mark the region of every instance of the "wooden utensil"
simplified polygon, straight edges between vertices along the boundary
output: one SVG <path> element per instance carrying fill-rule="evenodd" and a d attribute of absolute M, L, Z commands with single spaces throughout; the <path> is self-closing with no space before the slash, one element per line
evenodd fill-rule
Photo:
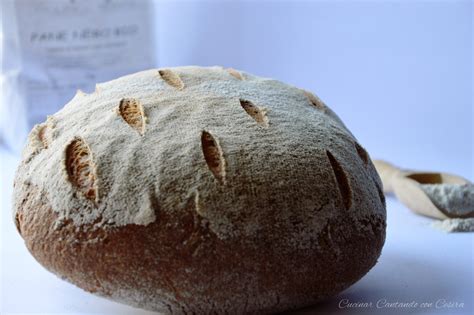
<path fill-rule="evenodd" d="M 435 206 L 430 198 L 420 186 L 420 184 L 456 184 L 461 185 L 471 183 L 466 179 L 452 174 L 437 172 L 428 172 L 409 170 L 403 170 L 383 160 L 374 160 L 373 162 L 382 180 L 384 193 L 392 193 L 404 204 L 413 211 L 422 215 L 440 219 L 456 218 L 457 216 Z"/>

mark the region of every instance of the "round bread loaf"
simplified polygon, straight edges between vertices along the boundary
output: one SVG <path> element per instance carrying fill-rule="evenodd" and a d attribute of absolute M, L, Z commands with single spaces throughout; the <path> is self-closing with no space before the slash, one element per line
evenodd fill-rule
<path fill-rule="evenodd" d="M 98 85 L 94 94 L 79 93 L 60 111 L 32 130 L 16 176 L 14 194 L 14 218 L 18 229 L 31 253 L 44 267 L 64 279 L 90 292 L 144 309 L 181 314 L 219 314 L 270 313 L 311 305 L 346 288 L 362 277 L 376 262 L 384 243 L 386 222 L 385 203 L 380 180 L 368 155 L 336 115 L 316 95 L 280 82 L 221 67 L 180 67 L 140 72 Z"/>

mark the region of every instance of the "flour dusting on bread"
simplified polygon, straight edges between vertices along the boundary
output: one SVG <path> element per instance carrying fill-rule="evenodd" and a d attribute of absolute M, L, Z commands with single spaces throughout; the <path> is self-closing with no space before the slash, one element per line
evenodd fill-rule
<path fill-rule="evenodd" d="M 160 211 L 170 212 L 183 211 L 188 196 L 199 190 L 199 211 L 205 211 L 211 229 L 222 238 L 259 233 L 260 227 L 254 223 L 271 220 L 261 209 L 266 206 L 279 216 L 271 219 L 289 229 L 294 229 L 284 218 L 297 207 L 297 216 L 308 225 L 298 232 L 322 229 L 333 211 L 325 205 L 319 194 L 334 195 L 335 201 L 343 195 L 344 207 L 353 209 L 352 217 L 361 217 L 373 213 L 368 204 L 376 204 L 382 210 L 376 187 L 364 185 L 366 181 L 379 181 L 375 173 L 366 171 L 367 160 L 363 150 L 335 115 L 313 94 L 277 81 L 223 68 L 180 67 L 176 68 L 144 71 L 101 84 L 96 92 L 76 97 L 49 120 L 54 120 L 54 138 L 45 138 L 47 125 L 42 125 L 33 131 L 37 136 L 28 143 L 36 155 L 19 167 L 18 177 L 35 185 L 45 192 L 59 218 L 70 219 L 78 226 L 92 223 L 101 218 L 98 226 L 110 227 L 131 224 L 147 225 L 157 219 L 156 208 L 150 201 L 150 188 Z M 341 171 L 337 182 L 329 165 L 326 151 L 331 153 L 332 161 Z M 73 144 L 81 144 L 86 150 L 74 152 L 79 155 L 73 158 L 67 153 Z M 317 219 L 313 218 L 313 209 L 322 209 Z M 351 200 L 350 191 L 357 194 L 358 198 Z M 294 199 L 296 186 L 300 198 Z M 72 166 L 73 161 L 83 161 L 79 165 Z"/>

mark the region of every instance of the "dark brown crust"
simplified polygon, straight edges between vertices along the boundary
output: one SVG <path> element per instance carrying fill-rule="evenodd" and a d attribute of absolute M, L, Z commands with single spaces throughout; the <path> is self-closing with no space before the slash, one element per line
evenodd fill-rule
<path fill-rule="evenodd" d="M 123 292 L 124 296 L 140 290 L 145 300 L 161 300 L 164 308 L 155 310 L 181 314 L 255 314 L 272 313 L 313 304 L 325 297 L 341 291 L 356 281 L 376 263 L 385 239 L 385 222 L 383 217 L 373 216 L 355 222 L 347 215 L 333 218 L 315 239 L 314 246 L 304 251 L 289 248 L 284 254 L 271 244 L 264 244 L 265 236 L 257 240 L 220 240 L 210 230 L 206 221 L 198 215 L 190 199 L 188 214 L 172 216 L 156 208 L 157 221 L 147 226 L 129 225 L 120 228 L 94 229 L 90 226 L 79 229 L 67 220 L 62 227 L 54 229 L 56 214 L 52 211 L 46 196 L 34 187 L 22 186 L 23 202 L 18 205 L 18 226 L 29 250 L 38 261 L 50 271 L 88 291 L 117 299 L 117 292 Z M 140 302 L 125 301 L 143 307 Z M 257 295 L 249 294 L 249 286 L 252 292 L 259 291 Z M 334 248 L 344 249 L 339 254 Z"/>

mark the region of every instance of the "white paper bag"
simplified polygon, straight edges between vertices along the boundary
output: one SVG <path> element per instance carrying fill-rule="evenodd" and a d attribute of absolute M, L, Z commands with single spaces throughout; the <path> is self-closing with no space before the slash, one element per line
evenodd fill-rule
<path fill-rule="evenodd" d="M 154 67 L 156 66 L 153 15 L 153 2 L 146 0 L 83 0 L 79 1 L 63 0 L 2 0 L 3 51 L 2 72 L 2 98 L 0 106 L 0 138 L 3 143 L 16 150 L 22 146 L 27 133 L 32 126 L 45 120 L 46 115 L 54 113 L 68 102 L 79 88 L 85 92 L 93 92 L 97 82 L 107 81 L 126 74 Z"/>

